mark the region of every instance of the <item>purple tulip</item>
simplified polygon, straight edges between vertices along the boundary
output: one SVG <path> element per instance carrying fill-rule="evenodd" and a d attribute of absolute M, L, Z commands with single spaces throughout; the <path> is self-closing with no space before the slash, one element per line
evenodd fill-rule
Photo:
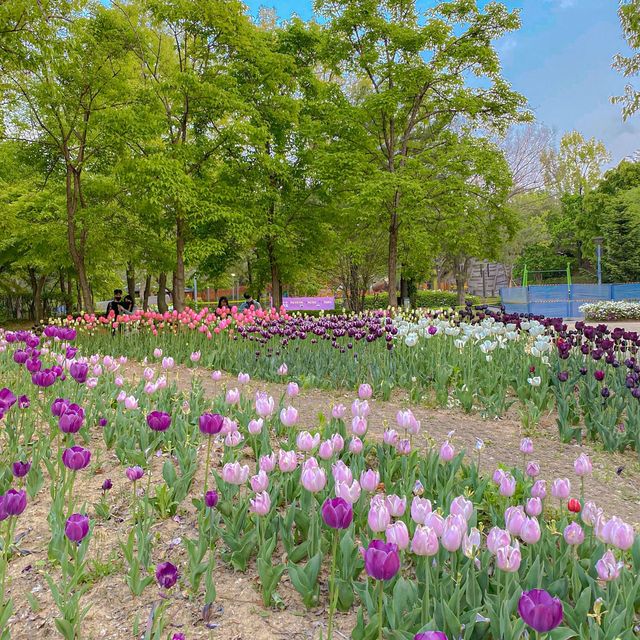
<path fill-rule="evenodd" d="M 51 386 L 55 383 L 57 377 L 54 371 L 50 369 L 45 369 L 32 374 L 32 382 L 33 384 L 42 388 L 47 388 Z"/>
<path fill-rule="evenodd" d="M 136 465 L 132 467 L 128 467 L 125 472 L 126 476 L 130 481 L 135 482 L 142 478 L 144 474 L 142 467 Z"/>
<path fill-rule="evenodd" d="M 100 427 L 104 427 L 107 426 L 108 422 L 106 418 L 100 418 L 99 423 L 98 423 Z"/>
<path fill-rule="evenodd" d="M 148 425 L 152 430 L 160 432 L 166 431 L 169 427 L 171 423 L 171 416 L 165 412 L 157 411 L 153 411 L 148 414 L 146 420 Z"/>
<path fill-rule="evenodd" d="M 561 601 L 557 598 L 552 597 L 546 590 L 533 589 L 533 590 L 523 592 L 518 603 L 518 611 L 523 621 L 529 626 L 539 633 L 547 632 L 559 626 L 563 618 L 563 609 Z"/>
<path fill-rule="evenodd" d="M 64 412 L 59 418 L 58 422 L 60 430 L 64 433 L 77 433 L 83 425 L 84 418 L 83 413 L 71 409 L 71 406 L 65 408 Z"/>
<path fill-rule="evenodd" d="M 77 383 L 81 384 L 86 382 L 88 376 L 89 368 L 87 363 L 79 362 L 73 362 L 69 368 L 69 372 L 71 376 Z"/>
<path fill-rule="evenodd" d="M 594 377 L 597 381 L 601 381 L 604 380 L 605 375 L 604 371 L 600 370 L 596 370 L 594 373 Z"/>
<path fill-rule="evenodd" d="M 18 399 L 18 405 L 20 409 L 24 409 L 29 408 L 30 404 L 30 401 L 27 395 L 21 395 Z"/>
<path fill-rule="evenodd" d="M 3 506 L 2 510 L 9 516 L 18 516 L 26 509 L 26 492 L 23 490 L 17 491 L 13 489 L 9 489 L 4 495 L 3 500 Z"/>
<path fill-rule="evenodd" d="M 77 513 L 73 513 L 67 520 L 65 524 L 65 534 L 68 539 L 73 542 L 79 543 L 85 538 L 89 531 L 89 518 L 85 515 Z"/>
<path fill-rule="evenodd" d="M 218 494 L 215 490 L 211 490 L 206 492 L 204 497 L 205 505 L 209 508 L 215 508 L 218 503 L 219 498 Z"/>
<path fill-rule="evenodd" d="M 13 463 L 12 468 L 13 475 L 17 478 L 21 478 L 27 475 L 31 467 L 31 462 L 25 461 L 27 462 L 17 461 Z"/>
<path fill-rule="evenodd" d="M 42 366 L 42 362 L 39 358 L 31 357 L 26 361 L 25 365 L 28 371 L 33 374 L 41 370 Z"/>
<path fill-rule="evenodd" d="M 75 471 L 83 469 L 87 467 L 90 461 L 91 456 L 91 452 L 78 445 L 65 449 L 62 455 L 63 464 L 69 469 Z"/>
<path fill-rule="evenodd" d="M 334 498 L 327 498 L 323 504 L 321 511 L 323 520 L 328 527 L 335 529 L 345 529 L 349 527 L 353 519 L 353 511 L 352 507 L 347 501 L 340 497 Z"/>
<path fill-rule="evenodd" d="M 224 419 L 222 415 L 215 413 L 204 413 L 199 418 L 199 428 L 202 433 L 208 435 L 216 435 L 222 430 Z"/>
<path fill-rule="evenodd" d="M 52 415 L 59 417 L 64 413 L 67 407 L 71 404 L 69 400 L 64 398 L 58 398 L 51 404 L 51 411 Z"/>
<path fill-rule="evenodd" d="M 424 632 L 420 632 L 414 636 L 414 640 L 448 640 L 446 635 L 444 632 L 436 631 L 428 631 Z"/>
<path fill-rule="evenodd" d="M 386 543 L 381 540 L 375 539 L 370 541 L 369 545 L 364 552 L 365 568 L 368 575 L 377 580 L 390 580 L 398 573 L 400 566 L 400 560 L 397 545 L 390 543 Z"/>
<path fill-rule="evenodd" d="M 4 413 L 10 409 L 17 400 L 16 396 L 12 392 L 11 390 L 6 387 L 0 390 L 0 413 Z"/>
<path fill-rule="evenodd" d="M 179 576 L 178 571 L 176 566 L 169 562 L 164 562 L 157 565 L 155 574 L 158 584 L 165 589 L 169 589 L 175 585 Z"/>
<path fill-rule="evenodd" d="M 108 479 L 105 479 L 101 487 L 103 492 L 105 492 L 111 489 L 112 489 L 113 485 L 111 479 L 107 478 Z"/>
<path fill-rule="evenodd" d="M 23 364 L 27 361 L 29 356 L 27 352 L 23 350 L 16 350 L 13 355 L 13 359 L 15 363 L 19 364 Z"/>
<path fill-rule="evenodd" d="M 5 496 L 4 495 L 0 495 L 0 522 L 1 522 L 8 518 L 8 514 L 6 510 L 5 500 Z"/>

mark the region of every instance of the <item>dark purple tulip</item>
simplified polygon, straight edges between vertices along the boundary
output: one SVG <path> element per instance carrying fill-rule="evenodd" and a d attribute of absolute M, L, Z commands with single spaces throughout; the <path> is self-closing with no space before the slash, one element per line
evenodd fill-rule
<path fill-rule="evenodd" d="M 91 452 L 78 445 L 65 449 L 62 455 L 63 464 L 69 469 L 75 471 L 83 469 L 88 466 L 91 456 Z"/>
<path fill-rule="evenodd" d="M 56 379 L 56 374 L 50 369 L 45 369 L 32 374 L 32 383 L 37 386 L 44 388 L 50 387 L 55 383 Z"/>
<path fill-rule="evenodd" d="M 74 358 L 75 358 L 76 355 L 78 350 L 76 347 L 68 347 L 66 351 L 66 358 L 70 360 Z"/>
<path fill-rule="evenodd" d="M 607 387 L 603 387 L 601 390 L 601 396 L 604 398 L 608 398 L 610 395 L 610 391 Z"/>
<path fill-rule="evenodd" d="M 75 340 L 77 333 L 75 329 L 71 328 L 60 328 L 59 336 L 62 340 L 69 341 L 69 342 Z"/>
<path fill-rule="evenodd" d="M 206 492 L 204 497 L 205 505 L 209 508 L 215 508 L 218 502 L 219 498 L 218 494 L 215 490 L 211 490 Z"/>
<path fill-rule="evenodd" d="M 523 592 L 518 603 L 518 611 L 523 621 L 532 628 L 539 633 L 547 632 L 559 626 L 563 618 L 563 607 L 561 601 L 557 598 L 552 597 L 547 591 L 535 589 Z"/>
<path fill-rule="evenodd" d="M 581 367 L 579 370 L 579 372 L 582 376 L 586 376 L 587 372 L 588 372 L 586 368 L 585 367 Z"/>
<path fill-rule="evenodd" d="M 444 632 L 436 631 L 427 631 L 419 633 L 414 636 L 414 640 L 448 640 L 446 635 Z"/>
<path fill-rule="evenodd" d="M 17 461 L 12 464 L 12 470 L 14 477 L 21 478 L 27 475 L 31 467 L 31 462 L 27 461 L 25 462 Z"/>
<path fill-rule="evenodd" d="M 562 371 L 558 372 L 557 377 L 560 382 L 566 382 L 568 379 L 569 375 L 568 371 Z"/>
<path fill-rule="evenodd" d="M 18 516 L 26 509 L 26 492 L 23 490 L 17 491 L 13 489 L 10 489 L 5 493 L 3 501 L 4 505 L 3 506 L 8 516 Z"/>
<path fill-rule="evenodd" d="M 30 358 L 26 361 L 25 365 L 27 369 L 30 373 L 35 373 L 41 370 L 42 366 L 42 361 L 36 358 Z"/>
<path fill-rule="evenodd" d="M 29 356 L 28 355 L 26 351 L 22 350 L 16 350 L 13 355 L 13 359 L 15 363 L 20 364 L 24 364 L 27 360 Z"/>
<path fill-rule="evenodd" d="M 171 423 L 171 416 L 165 412 L 157 411 L 153 411 L 148 414 L 146 420 L 148 425 L 152 430 L 161 432 L 167 430 Z"/>
<path fill-rule="evenodd" d="M 353 519 L 353 511 L 352 507 L 347 501 L 340 497 L 328 498 L 323 503 L 321 511 L 323 520 L 328 527 L 335 529 L 345 529 L 349 527 Z"/>
<path fill-rule="evenodd" d="M 101 427 L 105 427 L 108 423 L 108 422 L 106 418 L 100 418 L 99 422 L 99 426 Z"/>
<path fill-rule="evenodd" d="M 1 522 L 8 518 L 8 516 L 5 505 L 5 497 L 4 495 L 0 495 L 0 522 Z"/>
<path fill-rule="evenodd" d="M 69 372 L 73 379 L 80 384 L 85 383 L 88 376 L 89 367 L 87 363 L 79 362 L 73 362 L 70 367 Z"/>
<path fill-rule="evenodd" d="M 224 419 L 222 415 L 215 413 L 204 413 L 199 418 L 199 428 L 202 433 L 208 435 L 214 435 L 219 433 L 223 427 Z"/>
<path fill-rule="evenodd" d="M 77 433 L 83 425 L 83 416 L 80 412 L 72 410 L 70 405 L 59 418 L 59 428 L 64 433 Z"/>
<path fill-rule="evenodd" d="M 6 387 L 0 390 L 0 409 L 3 413 L 7 411 L 16 403 L 17 399 L 10 389 Z"/>
<path fill-rule="evenodd" d="M 105 492 L 111 489 L 112 489 L 113 485 L 111 480 L 112 479 L 109 478 L 105 479 L 101 487 L 103 492 Z"/>
<path fill-rule="evenodd" d="M 61 366 L 55 365 L 51 368 L 51 370 L 55 375 L 56 377 L 62 379 L 60 380 L 65 380 L 66 378 L 64 371 Z"/>
<path fill-rule="evenodd" d="M 164 562 L 157 565 L 155 573 L 158 584 L 165 589 L 169 589 L 175 585 L 178 579 L 178 571 L 175 565 L 169 562 Z"/>
<path fill-rule="evenodd" d="M 365 565 L 365 569 L 368 575 L 377 580 L 390 580 L 398 573 L 400 566 L 400 560 L 397 545 L 390 543 L 386 543 L 381 540 L 375 539 L 370 542 L 364 554 Z"/>
<path fill-rule="evenodd" d="M 56 337 L 58 334 L 58 327 L 57 327 L 53 325 L 47 325 L 44 329 L 43 333 L 44 332 L 45 336 L 50 337 Z"/>
<path fill-rule="evenodd" d="M 67 520 L 65 524 L 65 534 L 68 539 L 73 542 L 79 543 L 85 538 L 89 531 L 89 518 L 85 515 L 77 513 L 73 513 Z"/>
<path fill-rule="evenodd" d="M 27 395 L 21 395 L 18 399 L 18 405 L 20 409 L 24 409 L 29 408 L 30 404 L 30 401 Z"/>
<path fill-rule="evenodd" d="M 594 372 L 594 376 L 597 381 L 601 381 L 604 379 L 605 375 L 604 371 L 600 370 L 597 370 Z"/>
<path fill-rule="evenodd" d="M 66 409 L 70 404 L 70 400 L 62 398 L 58 398 L 51 404 L 51 409 L 52 415 L 59 417 L 63 414 Z"/>

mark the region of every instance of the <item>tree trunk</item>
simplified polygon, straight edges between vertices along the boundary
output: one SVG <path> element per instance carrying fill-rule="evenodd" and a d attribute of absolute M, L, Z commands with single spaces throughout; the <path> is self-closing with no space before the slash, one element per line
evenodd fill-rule
<path fill-rule="evenodd" d="M 180 312 L 184 310 L 185 302 L 185 280 L 184 257 L 184 244 L 185 222 L 182 215 L 178 215 L 176 225 L 176 270 L 174 271 L 173 294 L 173 301 L 174 309 Z"/>
<path fill-rule="evenodd" d="M 408 281 L 401 272 L 400 281 L 400 305 L 404 305 L 405 301 L 408 297 Z"/>
<path fill-rule="evenodd" d="M 40 275 L 36 280 L 36 285 L 34 295 L 34 305 L 35 319 L 37 324 L 41 323 L 44 319 L 44 307 L 42 297 L 43 292 L 46 281 L 46 275 Z"/>
<path fill-rule="evenodd" d="M 71 164 L 67 164 L 66 177 L 66 198 L 67 220 L 67 235 L 69 250 L 78 278 L 78 284 L 84 304 L 80 304 L 81 310 L 84 305 L 84 310 L 89 313 L 93 313 L 94 309 L 85 264 L 85 259 L 84 252 L 78 244 L 76 236 L 76 215 L 80 200 L 80 170 L 74 168 Z"/>
<path fill-rule="evenodd" d="M 133 263 L 129 261 L 126 267 L 127 291 L 130 296 L 135 300 L 135 269 Z"/>
<path fill-rule="evenodd" d="M 398 229 L 397 212 L 395 209 L 391 217 L 391 222 L 389 228 L 388 266 L 388 303 L 390 307 L 398 307 L 397 288 L 397 259 L 398 237 Z"/>
<path fill-rule="evenodd" d="M 149 299 L 151 291 L 151 275 L 147 272 L 146 276 L 143 294 L 143 298 L 142 302 L 143 306 L 143 311 L 148 311 L 149 303 Z"/>
<path fill-rule="evenodd" d="M 465 293 L 466 271 L 466 261 L 460 261 L 456 260 L 454 267 L 457 295 L 457 302 L 458 306 L 464 306 L 465 302 Z"/>
<path fill-rule="evenodd" d="M 160 272 L 158 279 L 158 288 L 157 301 L 158 309 L 160 313 L 166 313 L 168 309 L 166 299 L 166 283 L 167 279 L 166 272 Z"/>
<path fill-rule="evenodd" d="M 272 305 L 278 310 L 282 304 L 282 298 L 280 277 L 279 270 L 274 250 L 273 244 L 271 238 L 267 242 L 267 250 L 271 276 L 272 298 Z"/>

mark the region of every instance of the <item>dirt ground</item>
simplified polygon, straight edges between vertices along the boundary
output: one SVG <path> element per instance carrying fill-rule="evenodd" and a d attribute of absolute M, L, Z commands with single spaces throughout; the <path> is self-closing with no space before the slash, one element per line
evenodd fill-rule
<path fill-rule="evenodd" d="M 97 434 L 89 445 L 98 464 L 92 463 L 83 483 L 76 483 L 76 500 L 87 504 L 90 516 L 94 516 L 93 504 L 99 501 L 101 484 L 108 476 L 114 483 L 108 496 L 112 517 L 106 521 L 95 520 L 93 537 L 90 542 L 92 582 L 83 602 L 92 604 L 84 625 L 83 640 L 131 638 L 136 616 L 143 630 L 154 601 L 158 599 L 155 586 L 148 587 L 140 598 L 133 597 L 124 580 L 126 569 L 119 547 L 129 532 L 130 485 L 114 455 L 106 452 Z M 202 619 L 202 599 L 174 589 L 167 614 L 168 624 L 164 637 L 177 632 L 185 633 L 187 639 L 259 640 L 284 639 L 317 640 L 326 628 L 326 589 L 322 594 L 323 606 L 307 613 L 285 573 L 278 589 L 283 605 L 280 609 L 264 610 L 253 564 L 245 574 L 233 572 L 219 561 L 216 568 L 217 608 L 208 630 Z M 540 462 L 544 478 L 568 477 L 574 481 L 573 461 L 583 450 L 591 456 L 594 474 L 586 480 L 586 496 L 604 508 L 609 515 L 619 515 L 640 529 L 640 466 L 637 453 L 609 454 L 592 444 L 581 446 L 559 443 L 553 415 L 544 417 L 537 433 L 533 434 L 534 453 L 530 458 Z M 49 494 L 45 487 L 19 518 L 16 535 L 24 534 L 19 544 L 22 554 L 10 563 L 9 594 L 14 598 L 14 615 L 10 621 L 11 638 L 21 640 L 58 638 L 54 623 L 56 612 L 45 577 L 50 568 L 47 559 Z M 439 446 L 449 432 L 456 431 L 452 439 L 457 449 L 472 451 L 478 437 L 485 441 L 480 465 L 488 473 L 498 464 L 521 465 L 519 422 L 515 413 L 500 420 L 484 420 L 476 415 L 466 415 L 458 410 L 440 410 L 421 405 L 411 407 L 426 434 L 425 446 Z M 187 560 L 183 539 L 197 536 L 195 510 L 187 499 L 175 518 L 157 522 L 154 528 L 153 563 L 168 560 L 186 568 Z M 301 428 L 313 430 L 319 412 L 329 416 L 332 404 L 339 402 L 349 406 L 354 397 L 354 392 L 301 389 L 300 394 L 292 403 L 299 411 Z M 370 435 L 380 438 L 386 424 L 394 425 L 396 410 L 409 406 L 407 395 L 399 393 L 388 402 L 371 400 Z M 219 382 L 211 381 L 208 370 L 179 368 L 170 373 L 181 389 L 189 389 L 193 375 L 201 379 L 207 398 L 237 384 L 235 378 L 225 377 Z M 277 399 L 284 391 L 286 385 L 251 381 L 243 391 L 252 395 L 257 390 L 265 390 Z M 348 638 L 355 621 L 355 614 L 337 616 L 337 637 Z M 151 481 L 161 478 L 162 458 L 155 458 Z M 141 376 L 142 367 L 128 364 L 126 378 Z M 204 478 L 196 476 L 196 486 Z"/>

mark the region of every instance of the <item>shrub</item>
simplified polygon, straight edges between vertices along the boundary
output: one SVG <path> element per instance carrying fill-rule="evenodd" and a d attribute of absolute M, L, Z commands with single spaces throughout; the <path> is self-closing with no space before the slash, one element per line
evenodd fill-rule
<path fill-rule="evenodd" d="M 606 321 L 625 320 L 640 320 L 640 302 L 616 301 L 603 301 L 599 302 L 585 304 L 580 306 L 580 310 L 588 320 Z"/>
<path fill-rule="evenodd" d="M 453 307 L 457 307 L 457 296 L 456 292 L 435 290 L 417 291 L 415 305 L 418 308 L 430 308 Z M 388 295 L 385 291 L 381 293 L 365 296 L 365 310 L 370 310 L 384 308 L 388 307 Z M 476 296 L 468 295 L 464 298 L 473 304 L 478 304 L 481 300 Z"/>

